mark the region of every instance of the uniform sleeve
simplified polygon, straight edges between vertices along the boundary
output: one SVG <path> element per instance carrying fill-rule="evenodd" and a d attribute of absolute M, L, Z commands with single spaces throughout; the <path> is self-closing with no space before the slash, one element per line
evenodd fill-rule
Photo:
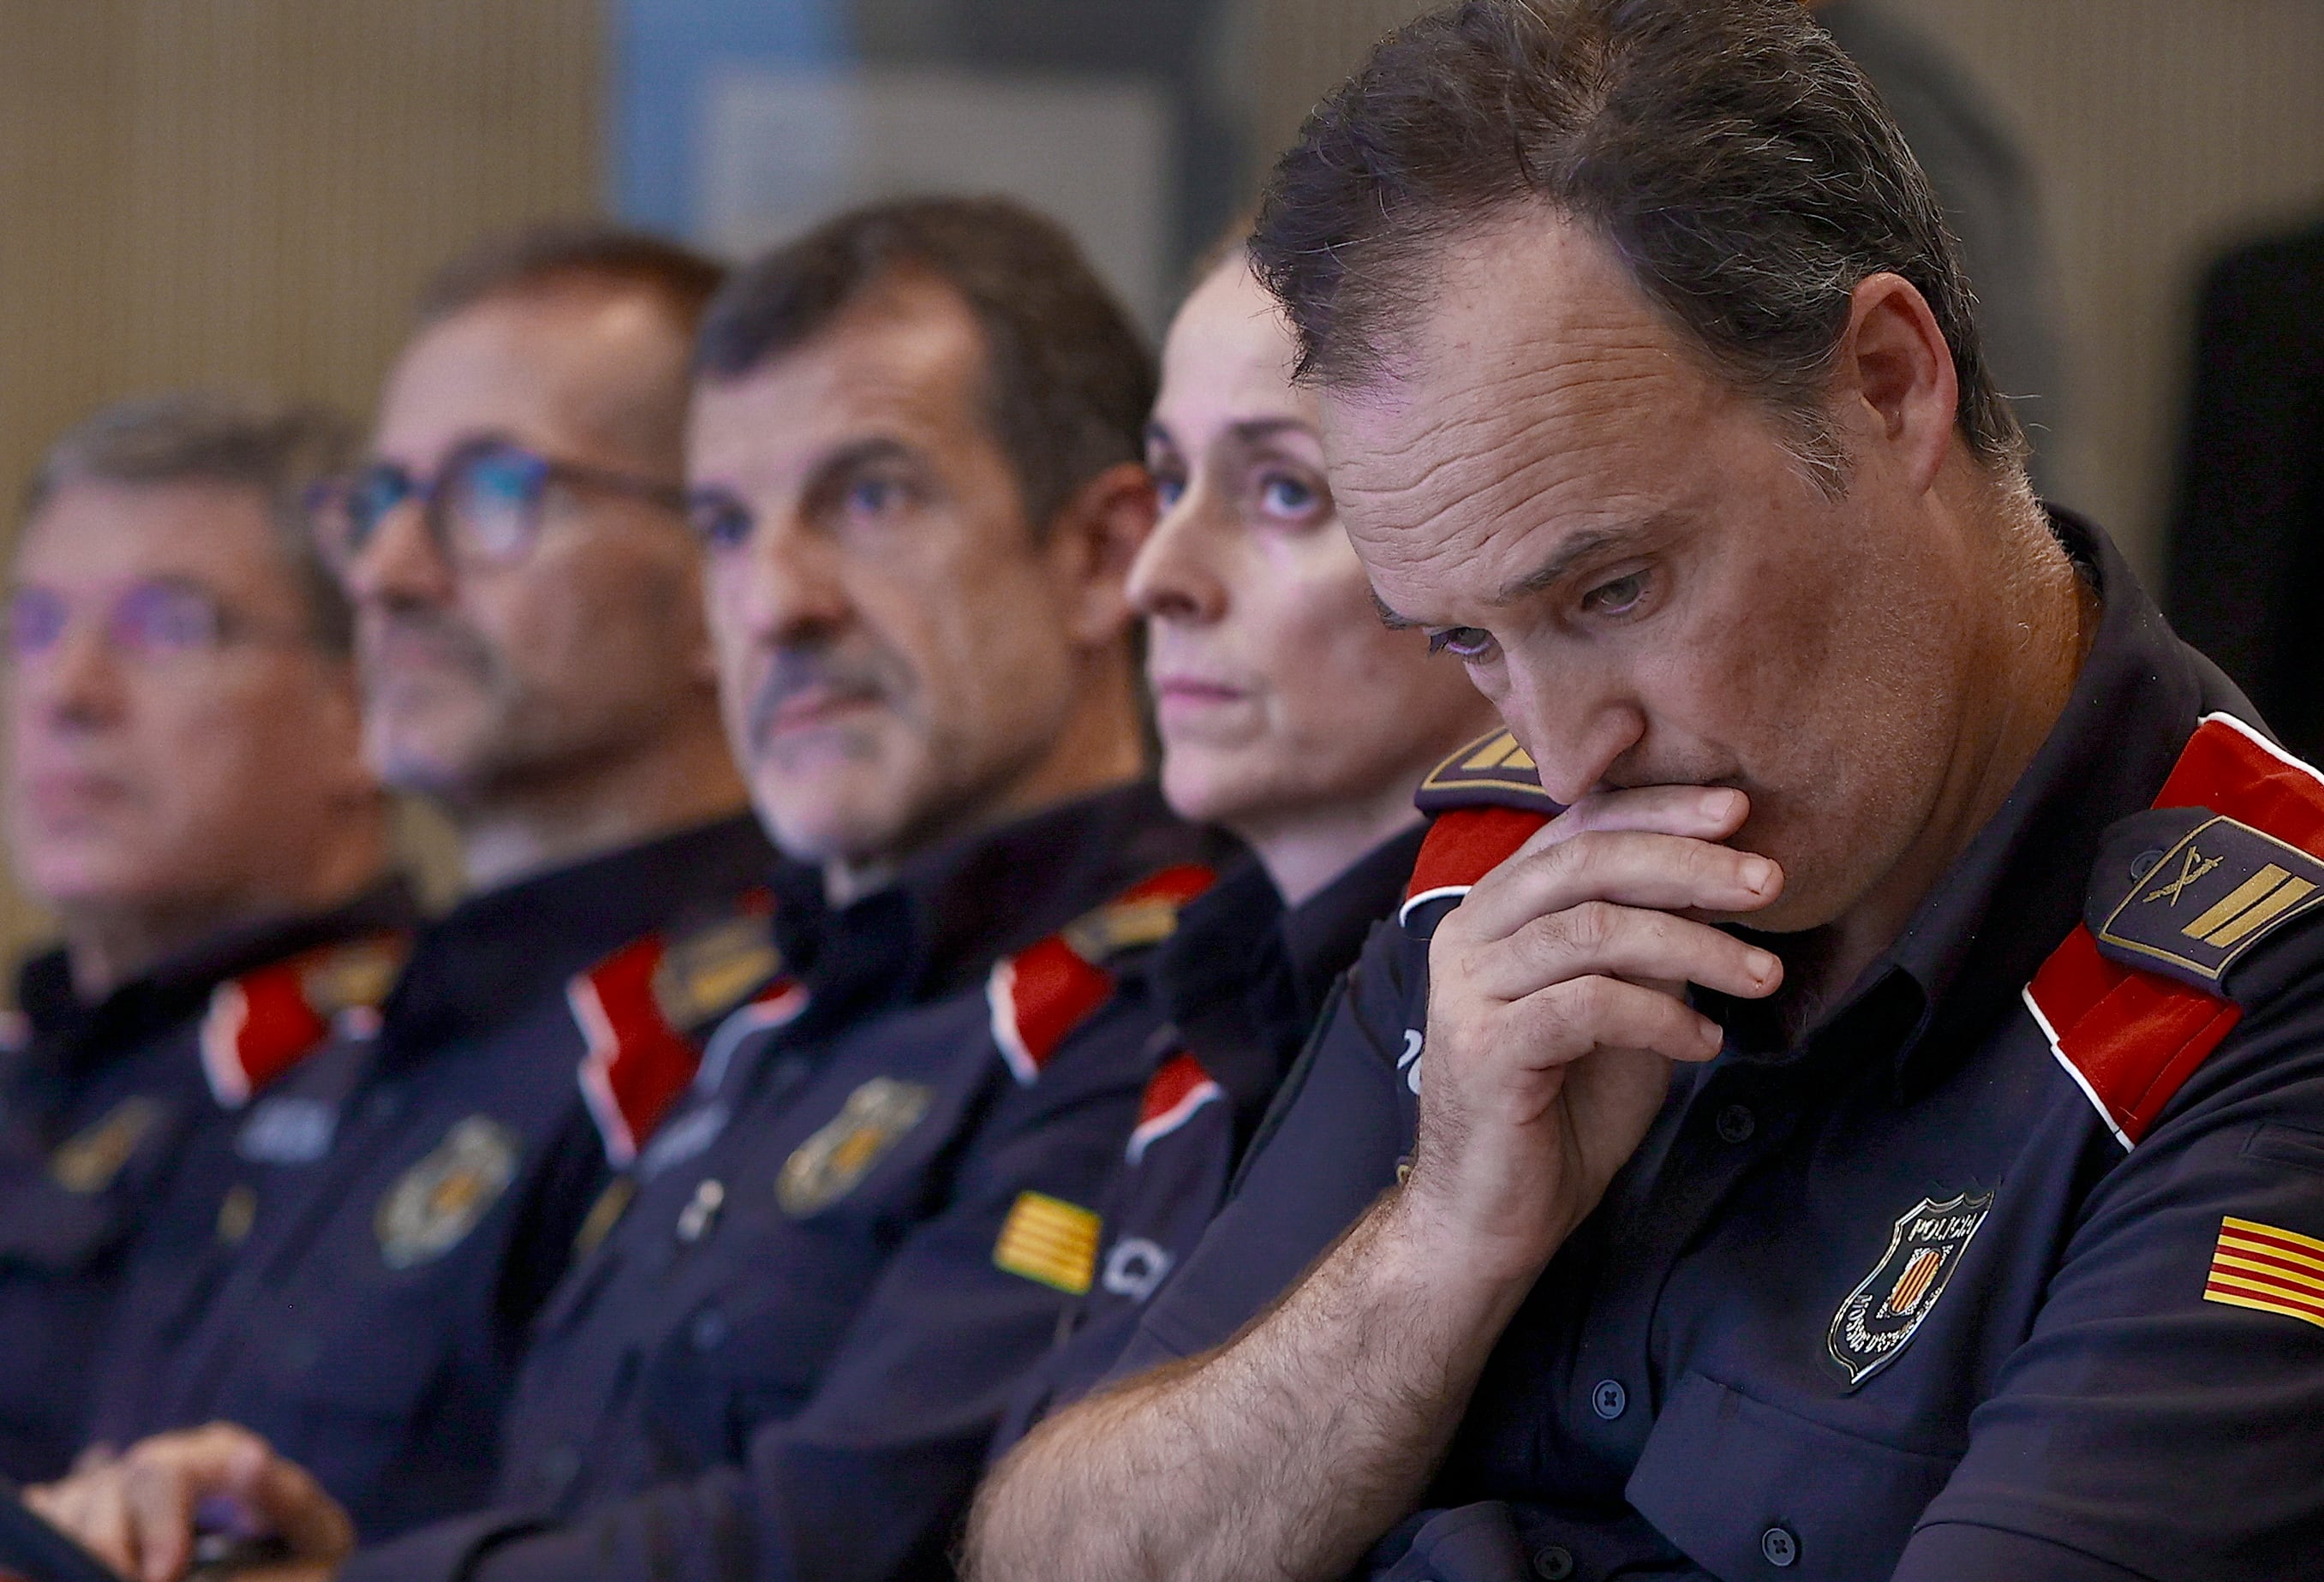
<path fill-rule="evenodd" d="M 1902 1582 L 1976 1576 L 2035 1578 L 2200 1577 L 2209 1582 L 2324 1577 L 2324 995 L 2308 991 L 2305 1005 L 2256 1011 L 2201 1070 L 2162 1122 L 2091 1191 L 2031 1332 L 2003 1365 L 1992 1393 L 1972 1416 L 1967 1455 L 1923 1515 L 1895 1576 Z"/>
<path fill-rule="evenodd" d="M 1155 1294 L 1111 1376 L 1120 1377 L 1222 1344 L 1277 1297 L 1391 1184 L 1413 1139 L 1412 1071 L 1425 1020 L 1425 945 L 1396 929 L 1382 929 L 1343 983 L 1256 1139 L 1231 1198 L 1180 1270 Z"/>
<path fill-rule="evenodd" d="M 1120 1159 L 1144 1081 L 1143 1021 L 1119 1036 L 1062 1052 L 1030 1089 L 1000 1076 L 997 1098 L 964 1148 L 950 1192 L 897 1246 L 812 1400 L 794 1417 L 762 1427 L 752 1440 L 748 1465 L 659 1486 L 557 1530 L 511 1535 L 505 1522 L 466 1568 L 432 1573 L 495 1582 L 600 1577 L 676 1582 L 812 1577 L 816 1582 L 950 1576 L 945 1555 L 982 1465 L 984 1449 L 1018 1377 L 1050 1346 L 1068 1301 L 1067 1290 L 1001 1266 L 1004 1226 L 1027 1236 L 1010 1261 L 1066 1276 L 1071 1253 L 1047 1258 L 1082 1225 L 1079 1205 L 1096 1201 Z M 1019 1206 L 1029 1193 L 1055 1204 L 1027 1222 Z M 1086 1222 L 1090 1250 L 1095 1248 L 1094 1216 Z M 375 1568 L 377 1577 L 419 1574 Z"/>

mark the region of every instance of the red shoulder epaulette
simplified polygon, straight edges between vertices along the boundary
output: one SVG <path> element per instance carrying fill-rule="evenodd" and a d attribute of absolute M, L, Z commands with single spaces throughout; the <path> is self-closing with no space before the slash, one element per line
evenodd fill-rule
<path fill-rule="evenodd" d="M 367 1037 L 377 1031 L 379 1011 L 410 950 L 410 936 L 397 932 L 314 948 L 216 987 L 198 1034 L 200 1056 L 211 1094 L 221 1108 L 238 1108 L 335 1034 Z"/>
<path fill-rule="evenodd" d="M 987 994 L 993 1035 L 1003 1059 L 1019 1083 L 1030 1085 L 1063 1041 L 1111 998 L 1116 979 L 1105 963 L 1122 951 L 1160 943 L 1175 931 L 1178 911 L 1215 882 L 1215 872 L 1205 865 L 1185 864 L 1161 869 L 1050 936 L 995 964 L 988 978 Z"/>
<path fill-rule="evenodd" d="M 1179 1129 L 1204 1106 L 1225 1097 L 1224 1090 L 1190 1053 L 1180 1052 L 1163 1063 L 1149 1081 L 1142 1097 L 1139 1117 L 1126 1152 L 1129 1163 L 1137 1164 L 1152 1143 Z"/>
<path fill-rule="evenodd" d="M 2136 945 L 2107 954 L 2087 922 L 2078 925 L 2024 989 L 2024 1000 L 2059 1060 L 2126 1149 L 2139 1141 L 2173 1096 L 2240 1019 L 2241 1008 L 2221 993 L 2135 964 Z M 2200 722 L 2153 805 L 2155 809 L 2200 808 L 2309 855 L 2324 855 L 2324 775 L 2286 754 L 2237 719 L 2216 713 Z M 2266 890 L 2287 894 L 2286 873 L 2222 874 L 2218 882 L 2231 893 L 2186 920 L 2190 953 L 2200 955 L 2205 920 L 2218 915 L 2213 940 L 2233 934 L 2238 946 L 2258 939 L 2268 918 L 2284 914 L 2285 902 L 2270 900 Z M 2148 899 L 2176 900 L 2170 878 L 2180 868 L 2157 862 Z M 2304 880 L 2290 877 L 2289 884 L 2312 889 Z M 2191 859 L 2186 872 L 2204 877 Z"/>
<path fill-rule="evenodd" d="M 1536 766 L 1508 731 L 1502 729 L 1470 743 L 1445 759 L 1424 780 L 1415 797 L 1416 805 L 1434 817 L 1419 852 L 1398 917 L 1408 924 L 1415 911 L 1434 901 L 1458 902 L 1472 885 L 1505 860 L 1563 809 L 1541 786 Z"/>
<path fill-rule="evenodd" d="M 672 941 L 658 932 L 632 942 L 569 982 L 567 998 L 587 1045 L 576 1075 L 583 1096 L 602 1136 L 608 1162 L 616 1168 L 628 1166 L 695 1076 L 702 1057 L 697 1037 L 714 1024 L 747 1016 L 752 1029 L 789 1021 L 806 1007 L 806 987 L 782 971 L 782 957 L 772 938 L 770 898 L 755 891 L 740 901 L 734 915 Z"/>

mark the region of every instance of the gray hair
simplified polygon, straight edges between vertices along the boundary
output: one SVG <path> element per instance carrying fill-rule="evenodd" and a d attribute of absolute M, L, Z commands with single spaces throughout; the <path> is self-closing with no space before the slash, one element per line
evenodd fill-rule
<path fill-rule="evenodd" d="M 307 496 L 315 484 L 348 464 L 356 447 L 355 431 L 344 418 L 320 406 L 282 406 L 212 392 L 180 391 L 130 399 L 106 407 L 54 441 L 24 491 L 23 517 L 29 525 L 68 484 L 90 482 L 141 486 L 195 483 L 248 490 L 261 497 L 274 530 L 277 549 L 309 610 L 311 638 L 326 651 L 343 656 L 351 649 L 353 620 L 346 597 L 318 553 L 308 519 Z"/>
<path fill-rule="evenodd" d="M 1855 286 L 1876 271 L 1898 273 L 1923 296 L 1950 350 L 1960 388 L 1955 427 L 1968 450 L 1989 468 L 2020 476 L 2026 442 L 1984 361 L 1964 265 L 1932 189 L 1874 88 L 1796 0 L 1466 0 L 1424 16 L 1381 42 L 1357 74 L 1317 107 L 1274 172 L 1252 250 L 1260 277 L 1286 306 L 1299 337 L 1301 373 L 1326 385 L 1359 385 L 1381 375 L 1425 296 L 1436 249 L 1536 204 L 1595 232 L 1710 367 L 1775 415 L 1797 453 L 1829 490 L 1842 486 L 1845 457 L 1823 407 Z"/>

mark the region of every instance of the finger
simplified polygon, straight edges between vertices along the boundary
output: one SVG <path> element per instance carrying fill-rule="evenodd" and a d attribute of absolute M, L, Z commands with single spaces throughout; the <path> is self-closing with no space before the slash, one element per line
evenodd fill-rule
<path fill-rule="evenodd" d="M 346 1512 L 301 1466 L 270 1451 L 253 1459 L 237 1488 L 242 1499 L 290 1545 L 293 1554 L 303 1559 L 338 1560 L 353 1549 L 355 1533 Z"/>
<path fill-rule="evenodd" d="M 117 1449 L 109 1442 L 98 1441 L 85 1447 L 75 1459 L 72 1469 L 73 1474 L 98 1471 L 114 1464 L 119 1458 Z"/>
<path fill-rule="evenodd" d="M 121 1499 L 121 1483 L 117 1470 L 107 1469 L 76 1477 L 48 1491 L 44 1503 L 35 1506 L 42 1515 L 111 1568 L 125 1576 L 135 1574 L 136 1568 L 126 1510 Z"/>
<path fill-rule="evenodd" d="M 1729 786 L 1666 784 L 1594 793 L 1575 803 L 1554 819 L 1534 838 L 1543 848 L 1590 831 L 1641 831 L 1722 842 L 1740 829 L 1749 814 L 1748 795 Z"/>
<path fill-rule="evenodd" d="M 1498 999 L 1515 1000 L 1566 979 L 1592 975 L 1617 977 L 1646 986 L 1694 984 L 1742 998 L 1764 998 L 1780 987 L 1784 970 L 1778 956 L 1718 928 L 1669 913 L 1587 901 L 1576 906 L 1534 919 L 1507 940 L 1477 951 L 1471 968 L 1471 986 Z"/>
<path fill-rule="evenodd" d="M 1602 975 L 1566 980 L 1538 991 L 1510 1007 L 1513 1023 L 1520 1035 L 1508 1044 L 1526 1068 L 1545 1072 L 1569 1063 L 1600 1048 L 1646 1052 L 1671 1060 L 1700 1063 L 1718 1055 L 1724 1037 L 1717 1024 L 1670 995 Z"/>
<path fill-rule="evenodd" d="M 125 1480 L 125 1503 L 139 1576 L 148 1582 L 173 1582 L 192 1559 L 194 1512 L 201 1492 L 197 1486 L 197 1469 L 189 1466 L 188 1451 L 199 1455 L 197 1446 L 176 1444 L 167 1447 L 143 1448 L 132 1453 Z"/>
<path fill-rule="evenodd" d="M 1536 918 L 1588 901 L 1600 900 L 1665 911 L 1699 911 L 1718 914 L 1748 913 L 1766 906 L 1782 893 L 1783 875 L 1768 858 L 1692 838 L 1643 832 L 1590 832 L 1553 846 L 1517 854 L 1480 881 L 1439 931 L 1485 941 L 1505 937 Z"/>

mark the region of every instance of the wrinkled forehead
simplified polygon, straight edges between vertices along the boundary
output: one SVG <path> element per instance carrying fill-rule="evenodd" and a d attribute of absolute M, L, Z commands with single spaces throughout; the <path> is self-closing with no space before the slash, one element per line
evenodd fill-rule
<path fill-rule="evenodd" d="M 217 589 L 291 584 L 265 498 L 254 486 L 198 479 L 126 482 L 98 478 L 73 478 L 61 483 L 38 513 L 23 525 L 10 565 L 10 575 L 16 581 L 116 583 L 143 577 L 193 581 Z"/>
<path fill-rule="evenodd" d="M 949 289 L 906 280 L 865 294 L 812 336 L 734 379 L 708 379 L 697 386 L 687 437 L 688 472 L 696 483 L 796 490 L 836 450 L 877 438 L 930 452 L 994 445 L 983 335 L 966 305 Z"/>
<path fill-rule="evenodd" d="M 1320 420 L 1335 496 L 1351 534 L 1379 583 L 1410 560 L 1478 556 L 1508 528 L 1664 510 L 1682 487 L 1705 424 L 1737 399 L 1685 352 L 1676 332 L 1636 287 L 1605 244 L 1573 225 L 1536 216 L 1449 244 L 1440 252 L 1376 371 L 1360 382 L 1321 391 Z"/>
<path fill-rule="evenodd" d="M 432 472 L 458 446 L 481 437 L 501 437 L 548 453 L 620 466 L 655 471 L 672 465 L 687 393 L 685 338 L 657 303 L 639 294 L 573 293 L 488 299 L 424 327 L 401 354 L 386 382 L 373 441 L 375 454 L 420 473 Z"/>

